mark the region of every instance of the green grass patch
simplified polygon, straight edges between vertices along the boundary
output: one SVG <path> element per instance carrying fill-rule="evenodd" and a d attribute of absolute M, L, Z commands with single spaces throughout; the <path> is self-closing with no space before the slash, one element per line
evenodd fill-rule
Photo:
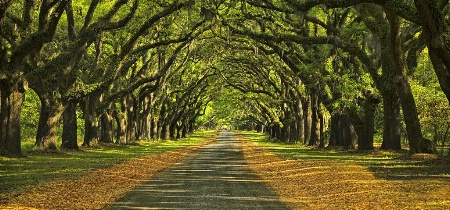
<path fill-rule="evenodd" d="M 66 152 L 42 154 L 43 153 L 34 153 L 28 150 L 23 158 L 14 158 L 0 157 L 0 178 L 1 182 L 0 189 L 0 196 L 7 194 L 19 192 L 37 184 L 60 178 L 69 178 L 82 175 L 92 170 L 109 167 L 120 162 L 146 155 L 171 151 L 177 149 L 199 144 L 204 141 L 215 136 L 215 131 L 199 131 L 190 136 L 189 138 L 176 141 L 140 141 L 132 145 L 108 145 L 98 146 L 94 148 L 84 148 L 80 151 L 70 151 Z M 25 143 L 25 149 L 29 146 Z"/>
<path fill-rule="evenodd" d="M 402 154 L 396 153 L 388 152 L 381 154 L 376 154 L 376 155 L 368 153 L 338 150 L 321 149 L 312 147 L 307 147 L 302 144 L 289 144 L 277 142 L 269 141 L 267 136 L 263 134 L 245 131 L 241 132 L 241 134 L 243 137 L 252 141 L 274 153 L 284 158 L 289 159 L 297 159 L 320 160 L 339 160 L 356 161 L 360 161 L 381 160 L 392 159 L 401 155 Z"/>
<path fill-rule="evenodd" d="M 376 150 L 368 152 L 349 151 L 329 149 L 322 149 L 305 146 L 301 144 L 288 144 L 269 141 L 266 135 L 259 133 L 244 131 L 239 131 L 240 135 L 275 154 L 285 159 L 289 159 L 311 161 L 337 161 L 341 162 L 345 161 L 353 164 L 357 164 L 365 167 L 374 173 L 375 176 L 386 179 L 413 179 L 436 178 L 450 178 L 450 168 L 448 159 L 419 159 L 409 158 L 406 152 L 402 152 L 384 151 Z"/>

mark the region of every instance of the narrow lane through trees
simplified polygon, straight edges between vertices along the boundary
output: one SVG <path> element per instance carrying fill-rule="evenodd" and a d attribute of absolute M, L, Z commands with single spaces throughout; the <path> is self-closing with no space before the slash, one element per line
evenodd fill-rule
<path fill-rule="evenodd" d="M 122 209 L 139 208 L 162 209 L 279 209 L 289 209 L 286 205 L 280 201 L 277 195 L 249 168 L 244 159 L 242 149 L 242 144 L 237 140 L 235 135 L 229 131 L 222 131 L 214 142 L 201 148 L 198 152 L 189 156 L 186 160 L 175 165 L 150 181 L 130 192 L 114 204 L 105 209 Z"/>

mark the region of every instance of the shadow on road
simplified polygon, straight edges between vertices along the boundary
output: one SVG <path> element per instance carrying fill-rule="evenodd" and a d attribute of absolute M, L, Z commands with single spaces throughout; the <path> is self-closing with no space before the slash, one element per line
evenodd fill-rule
<path fill-rule="evenodd" d="M 222 131 L 214 142 L 202 148 L 196 153 L 190 156 L 184 161 L 175 165 L 158 176 L 128 194 L 106 209 L 288 209 L 288 207 L 278 199 L 277 195 L 256 175 L 248 167 L 245 162 L 242 151 L 242 146 L 233 133 L 228 131 Z"/>

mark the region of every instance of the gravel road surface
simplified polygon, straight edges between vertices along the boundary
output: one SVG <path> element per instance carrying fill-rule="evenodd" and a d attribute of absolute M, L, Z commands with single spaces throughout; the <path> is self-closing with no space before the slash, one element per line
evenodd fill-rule
<path fill-rule="evenodd" d="M 203 147 L 183 161 L 166 170 L 143 185 L 130 192 L 111 206 L 106 207 L 106 209 L 221 209 L 289 209 L 286 205 L 280 201 L 276 194 L 269 188 L 266 185 L 246 164 L 242 152 L 242 146 L 240 142 L 232 132 L 228 131 L 223 131 L 218 135 L 217 140 Z"/>

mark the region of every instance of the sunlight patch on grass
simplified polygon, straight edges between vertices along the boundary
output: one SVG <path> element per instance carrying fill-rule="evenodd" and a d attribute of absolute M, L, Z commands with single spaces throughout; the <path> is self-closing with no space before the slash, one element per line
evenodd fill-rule
<path fill-rule="evenodd" d="M 285 158 L 292 159 L 298 159 L 337 160 L 360 161 L 385 160 L 390 160 L 396 157 L 400 156 L 400 154 L 388 153 L 372 154 L 362 153 L 351 151 L 352 152 L 334 150 L 322 149 L 307 147 L 301 144 L 288 144 L 277 142 L 269 141 L 266 135 L 260 133 L 248 132 L 242 132 L 244 137 L 249 139 L 258 145 L 263 147 L 268 150 L 273 152 Z"/>

